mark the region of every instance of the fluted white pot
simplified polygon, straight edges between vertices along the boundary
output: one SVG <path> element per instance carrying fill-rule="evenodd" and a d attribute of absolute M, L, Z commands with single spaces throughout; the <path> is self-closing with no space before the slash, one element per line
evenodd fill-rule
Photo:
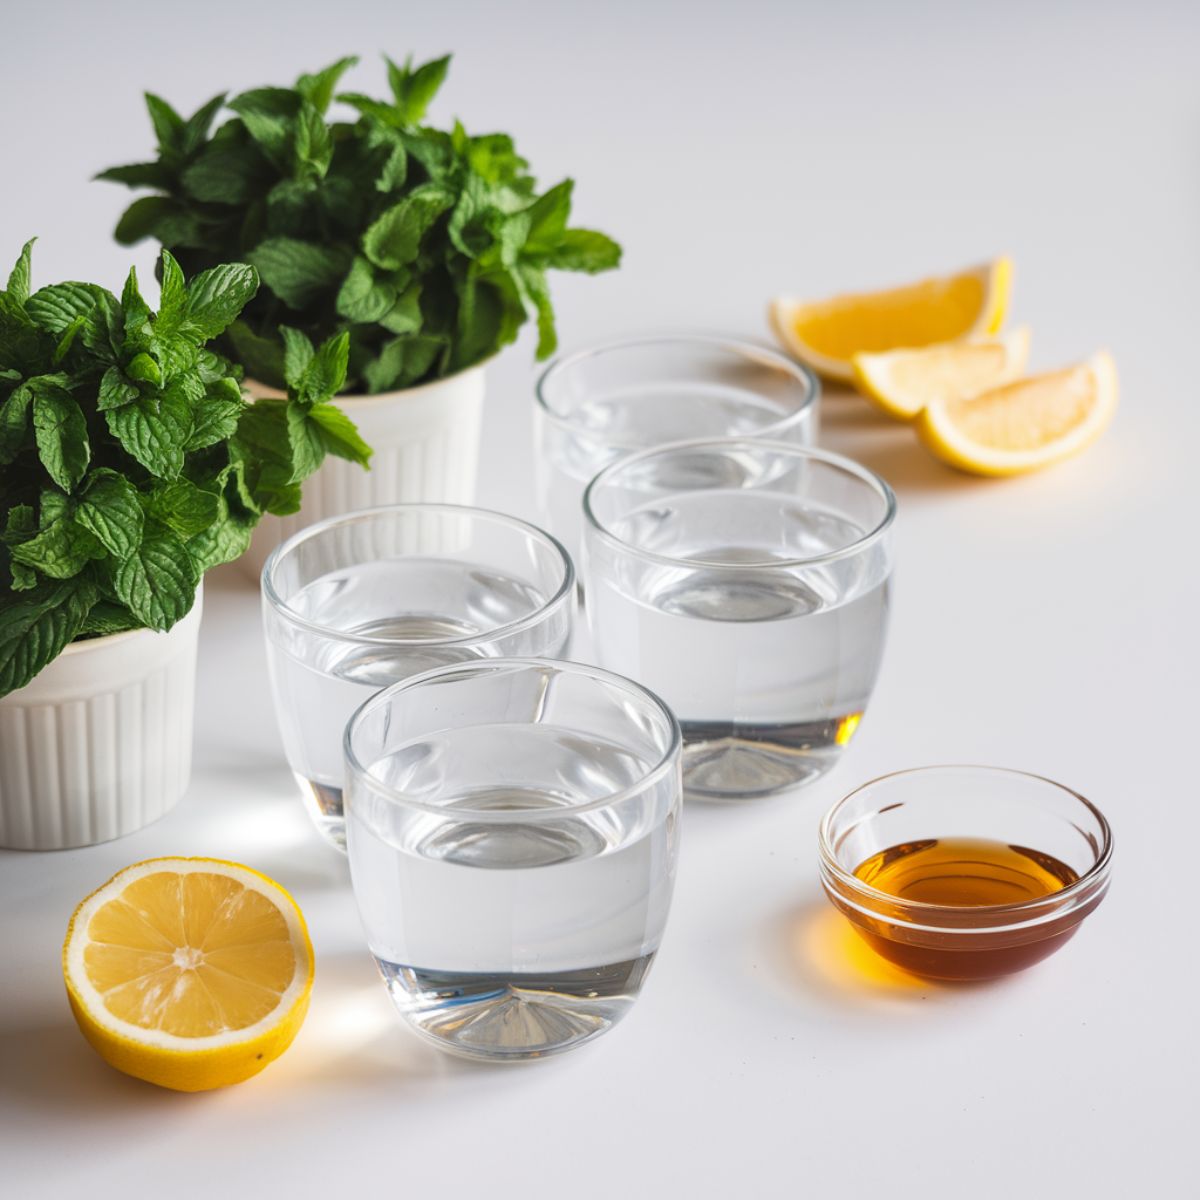
<path fill-rule="evenodd" d="M 367 396 L 340 396 L 333 402 L 354 421 L 361 436 L 374 451 L 369 470 L 329 455 L 319 470 L 304 482 L 302 507 L 298 513 L 282 518 L 267 515 L 256 528 L 250 548 L 240 561 L 245 570 L 257 577 L 272 549 L 300 529 L 326 518 L 365 508 L 404 502 L 438 502 L 471 505 L 475 496 L 485 382 L 483 363 L 445 378 L 400 391 Z M 254 397 L 280 397 L 284 393 L 248 379 L 245 386 Z"/>
<path fill-rule="evenodd" d="M 188 786 L 191 766 L 196 659 L 202 600 L 199 593 L 191 612 L 166 634 L 143 629 L 72 643 L 28 685 L 0 699 L 0 846 L 11 849 L 50 850 L 95 844 L 128 834 L 161 817 L 175 805 Z"/>

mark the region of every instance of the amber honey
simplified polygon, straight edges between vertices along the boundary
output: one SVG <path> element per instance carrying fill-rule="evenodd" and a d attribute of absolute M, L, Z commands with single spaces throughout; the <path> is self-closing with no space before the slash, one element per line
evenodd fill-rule
<path fill-rule="evenodd" d="M 1021 903 L 1045 897 L 1076 881 L 1078 875 L 1072 868 L 1047 854 L 1022 847 L 984 839 L 925 839 L 891 847 L 868 858 L 853 871 L 860 880 L 897 898 L 911 902 L 958 907 L 969 907 Z"/>
<path fill-rule="evenodd" d="M 947 980 L 978 980 L 1013 973 L 1049 955 L 1070 937 L 1083 913 L 1014 931 L 1008 919 L 990 908 L 1040 901 L 1074 883 L 1080 876 L 1073 868 L 1050 855 L 1029 848 L 983 839 L 924 839 L 889 847 L 860 863 L 853 874 L 865 884 L 896 899 L 896 904 L 878 903 L 871 919 L 850 911 L 846 913 L 875 950 L 894 963 L 920 975 Z M 943 906 L 946 914 L 923 914 L 915 905 Z M 977 920 L 970 911 L 979 909 Z"/>

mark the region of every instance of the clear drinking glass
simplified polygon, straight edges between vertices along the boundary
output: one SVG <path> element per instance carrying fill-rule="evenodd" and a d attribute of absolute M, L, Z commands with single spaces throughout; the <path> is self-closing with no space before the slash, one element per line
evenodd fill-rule
<path fill-rule="evenodd" d="M 537 1057 L 574 1047 L 603 1033 L 625 1015 L 637 997 L 660 943 L 674 884 L 681 796 L 679 728 L 669 708 L 639 685 L 591 666 L 535 659 L 484 660 L 426 673 L 383 691 L 358 709 L 346 731 L 348 849 L 354 891 L 370 947 L 396 1006 L 413 1028 L 444 1049 L 487 1060 Z"/>
<path fill-rule="evenodd" d="M 276 548 L 263 568 L 262 596 L 269 668 L 287 759 L 318 830 L 334 845 L 344 847 L 342 736 L 351 713 L 374 691 L 437 666 L 508 655 L 558 656 L 568 652 L 574 600 L 574 567 L 561 545 L 544 532 L 517 519 L 485 510 L 438 504 L 402 504 L 357 512 L 316 523 Z"/>
<path fill-rule="evenodd" d="M 819 385 L 811 371 L 771 349 L 729 337 L 681 334 L 626 339 L 595 345 L 553 361 L 541 376 L 536 389 L 535 428 L 537 485 L 543 523 L 577 558 L 582 536 L 582 495 L 587 484 L 599 470 L 628 453 L 687 438 L 716 437 L 762 437 L 808 445 L 816 441 Z"/>
<path fill-rule="evenodd" d="M 683 442 L 625 457 L 598 474 L 584 499 L 587 608 L 598 662 L 654 689 L 674 708 L 684 732 L 684 785 L 689 795 L 726 799 L 768 794 L 811 781 L 830 769 L 857 729 L 877 676 L 887 624 L 895 502 L 890 488 L 869 470 L 847 459 L 815 449 L 749 438 Z"/>

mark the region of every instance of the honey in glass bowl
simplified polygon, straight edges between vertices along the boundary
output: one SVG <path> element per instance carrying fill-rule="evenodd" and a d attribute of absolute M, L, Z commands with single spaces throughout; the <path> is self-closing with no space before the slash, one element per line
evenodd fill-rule
<path fill-rule="evenodd" d="M 1102 899 L 1109 882 L 1112 844 L 1111 829 L 1095 806 L 1071 790 L 1041 777 L 995 768 L 944 766 L 900 772 L 868 783 L 835 805 L 823 820 L 819 836 L 822 882 L 831 901 L 880 955 L 914 974 L 946 981 L 990 980 L 1026 968 L 1060 948 Z"/>

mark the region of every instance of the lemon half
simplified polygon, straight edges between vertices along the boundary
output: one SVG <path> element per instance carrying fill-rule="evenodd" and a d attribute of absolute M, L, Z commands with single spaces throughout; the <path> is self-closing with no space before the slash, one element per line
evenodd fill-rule
<path fill-rule="evenodd" d="M 207 858 L 158 858 L 131 865 L 80 903 L 70 921 L 63 951 L 64 977 L 71 1007 L 84 1036 L 108 1063 L 127 1074 L 174 1090 L 198 1091 L 240 1082 L 260 1071 L 290 1046 L 306 1015 L 313 979 L 313 950 L 301 911 L 286 890 L 264 875 L 238 864 Z"/>
<path fill-rule="evenodd" d="M 916 349 L 855 355 L 852 362 L 856 386 L 863 395 L 882 411 L 898 419 L 910 420 L 934 400 L 962 398 L 1019 378 L 1024 371 L 1028 359 L 1030 339 L 1028 327 L 1021 327 L 1007 334 L 947 343 Z"/>
<path fill-rule="evenodd" d="M 854 380 L 852 358 L 858 354 L 876 354 L 902 348 L 913 348 L 970 337 L 994 334 L 1003 326 L 1011 289 L 1012 263 L 1006 256 L 983 265 L 890 290 L 849 294 L 814 302 L 778 297 L 771 303 L 769 317 L 778 338 L 795 357 L 825 377 L 848 382 Z"/>
<path fill-rule="evenodd" d="M 1119 396 L 1116 367 L 1109 353 L 1101 352 L 1084 362 L 1068 368 L 1025 378 L 965 399 L 940 399 L 925 407 L 914 424 L 919 437 L 934 454 L 951 465 L 978 475 L 1016 475 L 1044 467 L 1081 451 L 1099 437 L 1112 420 Z"/>

